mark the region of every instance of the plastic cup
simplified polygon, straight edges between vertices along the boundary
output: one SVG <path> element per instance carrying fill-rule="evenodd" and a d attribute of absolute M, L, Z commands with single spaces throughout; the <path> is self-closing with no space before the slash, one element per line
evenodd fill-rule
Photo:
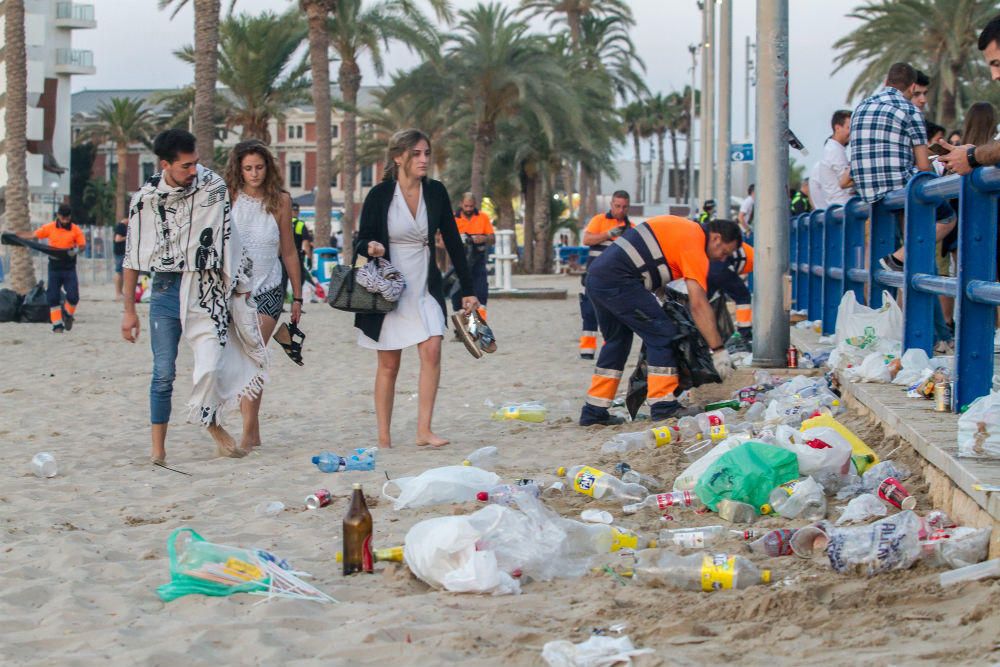
<path fill-rule="evenodd" d="M 32 472 L 38 477 L 43 478 L 50 478 L 56 476 L 58 471 L 57 463 L 54 457 L 48 452 L 39 452 L 32 458 L 31 465 Z"/>
<path fill-rule="evenodd" d="M 715 444 L 712 440 L 706 439 L 695 442 L 684 449 L 683 452 L 687 459 L 692 463 L 698 460 L 708 452 Z"/>
<path fill-rule="evenodd" d="M 796 530 L 789 541 L 793 553 L 800 558 L 810 559 L 825 551 L 827 545 L 829 540 L 827 533 L 821 528 L 817 526 L 811 525 Z"/>

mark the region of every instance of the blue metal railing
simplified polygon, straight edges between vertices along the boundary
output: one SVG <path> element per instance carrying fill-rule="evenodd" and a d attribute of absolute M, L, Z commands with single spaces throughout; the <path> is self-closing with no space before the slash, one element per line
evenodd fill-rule
<path fill-rule="evenodd" d="M 955 336 L 956 358 L 952 395 L 953 409 L 960 409 L 991 390 L 993 376 L 995 307 L 1000 305 L 1000 284 L 997 280 L 997 199 L 1000 194 L 1000 169 L 987 167 L 962 177 L 955 175 L 938 178 L 930 173 L 916 174 L 904 188 L 893 192 L 872 207 L 857 197 L 828 209 L 802 214 L 792 219 L 790 268 L 794 308 L 807 310 L 809 320 L 822 320 L 823 334 L 833 334 L 841 296 L 850 289 L 863 304 L 867 285 L 869 307 L 881 307 L 883 289 L 902 289 L 904 317 L 903 349 L 921 348 L 931 355 L 934 343 L 934 304 L 939 295 L 955 297 Z M 958 277 L 938 277 L 935 259 L 936 207 L 950 199 L 958 199 Z M 903 215 L 905 255 L 904 272 L 885 271 L 877 261 L 897 248 L 898 216 Z M 866 223 L 870 219 L 869 240 L 866 246 Z"/>

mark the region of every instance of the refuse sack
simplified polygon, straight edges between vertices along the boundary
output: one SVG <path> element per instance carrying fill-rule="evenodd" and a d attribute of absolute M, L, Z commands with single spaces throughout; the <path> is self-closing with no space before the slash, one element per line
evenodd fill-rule
<path fill-rule="evenodd" d="M 797 458 L 800 475 L 819 476 L 829 473 L 845 475 L 850 471 L 850 461 L 853 450 L 851 444 L 839 433 L 831 427 L 815 427 L 801 432 L 784 425 L 779 425 L 775 431 L 777 445 L 795 454 Z"/>
<path fill-rule="evenodd" d="M 686 299 L 682 302 L 676 298 L 667 299 L 662 308 L 674 324 L 677 332 L 673 345 L 678 375 L 678 385 L 675 396 L 691 388 L 711 383 L 720 383 L 721 379 L 714 366 L 710 349 L 695 325 L 685 304 Z M 647 394 L 647 369 L 645 345 L 643 344 L 636 367 L 629 379 L 626 406 L 632 418 L 636 416 L 641 405 L 645 402 Z"/>
<path fill-rule="evenodd" d="M 844 343 L 861 350 L 867 350 L 880 340 L 902 341 L 903 336 L 903 315 L 901 309 L 888 291 L 882 291 L 883 306 L 877 310 L 858 303 L 853 291 L 848 291 L 842 296 L 837 315 L 834 342 L 837 347 Z"/>
<path fill-rule="evenodd" d="M 429 469 L 416 476 L 391 479 L 383 484 L 382 495 L 394 503 L 394 509 L 398 510 L 409 507 L 423 507 L 439 504 L 475 501 L 478 493 L 498 484 L 501 478 L 494 473 L 472 466 L 457 465 Z M 400 490 L 395 498 L 386 491 L 391 486 L 395 486 Z"/>
<path fill-rule="evenodd" d="M 922 552 L 920 537 L 923 525 L 920 517 L 910 510 L 905 510 L 868 525 L 837 528 L 823 521 L 828 538 L 826 554 L 833 570 L 840 573 L 856 573 L 870 576 L 891 570 L 908 569 L 920 559 Z"/>
<path fill-rule="evenodd" d="M 701 475 L 695 487 L 695 492 L 704 504 L 716 512 L 718 502 L 725 498 L 750 504 L 757 510 L 768 503 L 771 491 L 782 484 L 799 478 L 797 458 L 792 452 L 777 446 L 750 440 L 724 454 Z"/>
<path fill-rule="evenodd" d="M 28 293 L 25 297 L 22 304 L 20 312 L 20 321 L 27 323 L 46 323 L 50 322 L 49 309 L 44 281 L 39 281 Z"/>
<path fill-rule="evenodd" d="M 4 288 L 0 290 L 0 322 L 17 322 L 20 318 L 20 312 L 22 305 L 23 297 L 12 290 Z"/>
<path fill-rule="evenodd" d="M 989 394 L 979 397 L 972 402 L 967 410 L 959 419 L 957 440 L 959 456 L 981 458 L 1000 458 L 1000 392 L 994 391 Z"/>

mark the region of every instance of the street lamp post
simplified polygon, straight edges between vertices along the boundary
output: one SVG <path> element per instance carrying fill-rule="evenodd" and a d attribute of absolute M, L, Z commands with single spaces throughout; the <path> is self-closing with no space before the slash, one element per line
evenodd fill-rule
<path fill-rule="evenodd" d="M 52 192 L 52 219 L 55 220 L 57 211 L 57 190 L 60 183 L 53 181 L 50 185 Z"/>

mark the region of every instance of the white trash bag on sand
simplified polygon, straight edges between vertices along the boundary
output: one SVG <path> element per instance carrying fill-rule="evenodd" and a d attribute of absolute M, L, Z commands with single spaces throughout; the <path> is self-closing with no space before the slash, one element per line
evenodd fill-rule
<path fill-rule="evenodd" d="M 1000 392 L 994 391 L 989 394 L 981 397 L 972 402 L 967 411 L 959 418 L 957 442 L 958 446 L 958 455 L 962 457 L 989 458 L 1000 458 Z"/>
<path fill-rule="evenodd" d="M 608 667 L 621 664 L 630 665 L 632 656 L 654 653 L 652 648 L 636 649 L 627 636 L 614 637 L 594 635 L 577 645 L 565 639 L 545 643 L 542 652 L 542 658 L 549 667 Z"/>
<path fill-rule="evenodd" d="M 497 474 L 472 466 L 457 465 L 430 469 L 414 477 L 404 477 L 387 480 L 382 486 L 382 496 L 394 502 L 394 509 L 424 507 L 439 504 L 476 501 L 478 492 L 491 488 L 501 481 Z M 394 497 L 387 492 L 387 488 L 394 485 L 399 489 L 399 495 Z"/>
<path fill-rule="evenodd" d="M 779 425 L 775 432 L 775 444 L 794 453 L 798 461 L 799 472 L 801 476 L 821 476 L 825 474 L 833 474 L 846 475 L 850 470 L 849 464 L 853 450 L 851 444 L 832 427 L 814 427 L 801 432 L 785 425 Z"/>

